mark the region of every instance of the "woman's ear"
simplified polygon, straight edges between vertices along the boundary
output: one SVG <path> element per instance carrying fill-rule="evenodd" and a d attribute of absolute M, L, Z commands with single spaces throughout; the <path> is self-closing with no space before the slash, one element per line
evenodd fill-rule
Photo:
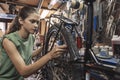
<path fill-rule="evenodd" d="M 24 19 L 20 18 L 18 20 L 21 25 L 23 24 L 23 20 Z"/>

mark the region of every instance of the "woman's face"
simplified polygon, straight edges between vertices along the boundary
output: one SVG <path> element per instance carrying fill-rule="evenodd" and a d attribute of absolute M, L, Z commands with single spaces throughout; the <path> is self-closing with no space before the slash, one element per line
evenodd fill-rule
<path fill-rule="evenodd" d="M 22 28 L 29 33 L 33 34 L 36 30 L 37 28 L 38 30 L 38 25 L 40 17 L 39 16 L 37 13 L 33 13 L 31 14 L 23 21 Z"/>

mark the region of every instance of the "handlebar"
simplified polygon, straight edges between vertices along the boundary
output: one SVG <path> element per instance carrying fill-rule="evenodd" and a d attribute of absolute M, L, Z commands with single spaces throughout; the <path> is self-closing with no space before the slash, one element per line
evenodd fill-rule
<path fill-rule="evenodd" d="M 56 18 L 64 22 L 69 24 L 73 24 L 77 25 L 79 24 L 70 19 L 64 16 L 60 15 L 53 14 L 49 17 L 52 18 L 50 17 Z"/>

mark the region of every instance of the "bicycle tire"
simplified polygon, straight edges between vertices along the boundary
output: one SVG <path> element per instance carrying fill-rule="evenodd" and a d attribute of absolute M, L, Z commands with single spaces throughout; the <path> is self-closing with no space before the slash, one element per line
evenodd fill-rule
<path fill-rule="evenodd" d="M 64 58 L 63 60 L 63 61 L 60 62 L 59 68 L 62 68 L 64 71 L 61 72 L 61 69 L 59 72 L 62 77 L 60 80 L 80 80 L 80 78 L 75 78 L 77 79 L 73 78 L 77 76 L 76 75 L 74 71 L 76 71 L 74 70 L 76 69 L 72 70 L 73 66 L 75 67 L 76 63 L 75 65 L 71 63 L 68 62 L 72 62 L 73 60 L 73 62 L 79 59 L 80 59 L 79 53 L 79 49 L 78 51 L 75 41 L 76 40 L 74 40 L 72 35 L 68 29 L 64 27 L 62 27 L 60 31 L 60 35 L 61 33 L 62 35 L 63 36 L 68 47 L 69 57 L 69 61 L 68 58 Z M 59 27 L 57 27 L 54 25 L 51 27 L 50 27 L 48 31 L 45 39 L 45 43 L 44 47 L 43 54 L 47 54 L 45 53 L 49 52 L 48 49 L 49 42 L 51 37 L 53 36 L 51 35 L 55 33 L 56 34 L 59 29 Z M 52 61 L 48 63 L 45 67 L 43 71 L 44 73 L 44 77 L 45 75 L 46 80 L 59 80 L 59 79 L 54 79 L 54 76 L 51 70 L 51 66 L 53 67 L 55 66 L 51 64 L 52 62 Z M 63 73 L 67 75 L 67 76 L 61 75 L 61 74 L 63 74 Z M 64 59 L 66 59 L 66 61 L 64 61 Z M 81 65 L 76 65 L 79 66 Z M 78 75 L 80 76 L 79 73 Z M 59 61 L 59 58 L 58 59 Z"/>

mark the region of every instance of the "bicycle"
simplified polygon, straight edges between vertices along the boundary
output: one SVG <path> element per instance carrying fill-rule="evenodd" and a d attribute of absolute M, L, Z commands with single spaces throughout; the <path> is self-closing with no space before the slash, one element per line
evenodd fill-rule
<path fill-rule="evenodd" d="M 69 46 L 68 48 L 68 52 L 69 50 L 70 54 L 66 54 L 62 56 L 61 57 L 49 62 L 48 64 L 50 64 L 46 66 L 48 70 L 48 68 L 52 68 L 51 69 L 53 68 L 49 67 L 53 65 L 50 65 L 53 63 L 54 66 L 58 67 L 58 69 L 55 69 L 62 73 L 61 75 L 63 79 L 59 79 L 62 80 L 67 80 L 64 78 L 68 78 L 68 80 L 71 80 L 71 74 L 69 74 L 69 73 L 71 69 L 69 69 L 73 66 L 69 66 L 72 61 L 76 61 L 79 57 L 79 52 L 76 45 L 75 41 L 72 35 L 71 36 L 71 31 L 74 35 L 74 30 L 76 30 L 71 27 L 76 25 L 76 23 L 64 17 L 60 18 L 62 17 L 58 15 L 53 15 L 50 17 L 55 17 L 61 19 L 61 20 L 60 24 L 56 24 L 51 26 L 48 31 L 47 36 L 44 43 L 46 43 L 48 44 L 45 44 L 44 49 L 45 52 L 43 53 L 45 53 L 51 50 L 53 46 L 57 43 L 57 44 L 62 45 L 63 43 L 68 45 Z M 61 70 L 64 69 L 62 70 L 66 69 L 65 72 L 66 70 L 65 74 L 67 75 L 64 75 L 64 71 Z M 49 79 L 52 80 L 51 78 L 53 78 L 53 76 L 50 76 L 48 75 L 50 78 Z M 54 72 L 53 72 L 55 77 L 55 75 L 58 75 Z M 62 27 L 65 26 L 67 27 Z M 65 63 L 60 63 L 63 62 Z M 53 71 L 54 71 L 55 70 L 51 70 Z M 64 38 L 63 36 L 64 34 Z M 55 62 L 55 66 L 54 64 Z M 69 44 L 70 43 L 72 44 Z"/>
<path fill-rule="evenodd" d="M 42 55 L 46 54 L 48 52 L 52 49 L 55 44 L 61 45 L 63 44 L 67 44 L 68 46 L 68 53 L 67 53 L 56 59 L 51 61 L 46 65 L 44 67 L 42 70 L 42 74 L 44 75 L 44 79 L 47 80 L 85 80 L 85 79 L 87 80 L 85 76 L 89 73 L 94 80 L 114 80 L 113 73 L 117 74 L 120 75 L 120 73 L 115 71 L 113 66 L 108 66 L 111 64 L 103 63 L 105 62 L 101 59 L 100 59 L 97 57 L 92 49 L 92 39 L 93 21 L 93 2 L 96 0 L 85 0 L 86 5 L 87 3 L 88 9 L 88 24 L 91 26 L 87 27 L 86 40 L 86 46 L 84 56 L 80 54 L 76 44 L 74 32 L 77 33 L 78 36 L 81 37 L 77 31 L 76 29 L 77 23 L 69 19 L 64 17 L 65 16 L 57 15 L 52 15 L 50 16 L 59 19 L 60 22 L 59 23 L 55 23 L 54 25 L 50 23 L 51 26 L 50 27 L 48 30 L 47 34 L 45 36 L 45 40 L 44 44 L 43 53 Z M 98 74 L 102 74 L 102 76 L 100 75 Z M 99 79 L 96 78 L 100 77 L 99 78 Z M 77 70 L 77 74 L 76 72 Z M 111 71 L 112 73 L 110 73 Z"/>

